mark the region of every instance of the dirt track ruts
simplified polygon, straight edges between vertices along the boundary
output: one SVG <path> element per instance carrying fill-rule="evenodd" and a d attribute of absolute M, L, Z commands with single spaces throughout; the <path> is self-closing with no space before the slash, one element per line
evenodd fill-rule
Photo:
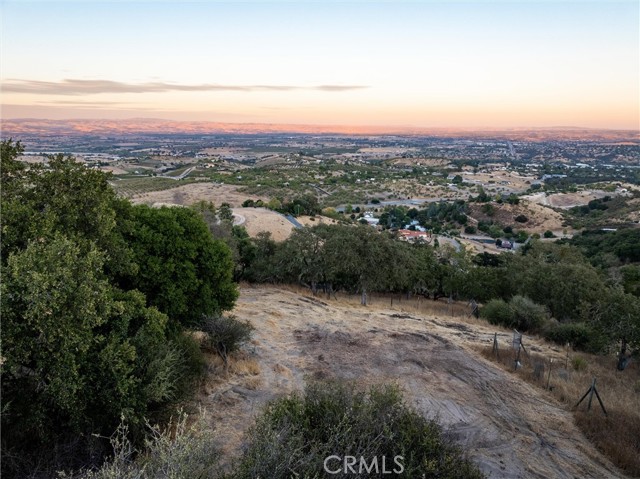
<path fill-rule="evenodd" d="M 457 324 L 453 318 L 437 318 L 377 308 L 365 308 L 323 299 L 311 298 L 275 288 L 243 288 L 234 314 L 239 318 L 250 320 L 256 328 L 254 341 L 248 348 L 248 354 L 260 364 L 260 374 L 249 385 L 247 376 L 237 376 L 212 384 L 203 398 L 226 453 L 237 454 L 242 443 L 244 432 L 267 401 L 303 388 L 306 378 L 337 378 L 356 379 L 363 383 L 395 382 L 403 389 L 406 401 L 425 415 L 437 418 L 460 443 L 474 462 L 491 478 L 604 478 L 625 477 L 593 447 L 574 424 L 572 416 L 547 393 L 520 380 L 479 356 L 472 346 L 482 344 L 493 333 L 486 326 Z"/>

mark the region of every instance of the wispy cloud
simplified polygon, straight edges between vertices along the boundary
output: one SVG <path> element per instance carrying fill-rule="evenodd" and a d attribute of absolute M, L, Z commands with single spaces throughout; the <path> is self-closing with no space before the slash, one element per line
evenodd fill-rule
<path fill-rule="evenodd" d="M 48 101 L 38 101 L 34 103 L 41 105 L 45 105 L 54 106 L 58 105 L 78 107 L 108 107 L 121 105 L 125 104 L 123 102 L 107 101 L 88 101 L 66 100 L 52 100 Z"/>
<path fill-rule="evenodd" d="M 368 86 L 356 85 L 329 85 L 307 86 L 283 85 L 233 85 L 211 84 L 197 84 L 193 85 L 161 82 L 128 83 L 105 80 L 92 80 L 66 79 L 56 82 L 16 79 L 8 79 L 1 84 L 3 92 L 49 95 L 64 95 L 73 96 L 110 93 L 152 93 L 176 91 L 242 91 L 246 92 L 259 91 L 278 91 L 313 90 L 327 92 L 335 92 L 348 91 L 368 88 Z"/>

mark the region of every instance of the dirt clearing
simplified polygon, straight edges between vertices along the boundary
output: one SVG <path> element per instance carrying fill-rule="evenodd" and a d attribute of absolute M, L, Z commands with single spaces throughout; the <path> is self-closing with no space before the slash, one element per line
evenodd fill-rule
<path fill-rule="evenodd" d="M 229 185 L 224 185 L 209 183 L 193 183 L 165 190 L 149 192 L 135 195 L 131 199 L 134 203 L 138 204 L 142 203 L 151 205 L 155 203 L 190 205 L 202 200 L 207 201 L 211 201 L 217 206 L 224 202 L 228 203 L 233 207 L 240 207 L 243 202 L 252 196 L 247 193 L 239 192 L 237 187 Z M 263 199 L 268 202 L 268 197 Z"/>
<path fill-rule="evenodd" d="M 573 207 L 580 206 L 588 204 L 592 200 L 602 198 L 608 195 L 612 197 L 612 194 L 601 190 L 585 190 L 574 193 L 556 193 L 548 195 L 545 193 L 537 193 L 525 196 L 522 197 L 533 203 L 564 209 L 569 209 Z"/>
<path fill-rule="evenodd" d="M 276 241 L 283 241 L 289 237 L 295 226 L 282 215 L 266 208 L 254 208 L 248 207 L 246 208 L 233 208 L 233 215 L 241 219 L 235 223 L 238 225 L 244 226 L 250 236 L 254 237 L 259 233 L 263 231 L 267 231 L 271 233 L 271 238 Z"/>
<path fill-rule="evenodd" d="M 267 287 L 243 287 L 237 306 L 233 312 L 239 319 L 248 320 L 256 327 L 254 339 L 237 360 L 256 364 L 246 372 L 220 377 L 212 376 L 202 398 L 206 408 L 210 412 L 224 451 L 232 456 L 240 451 L 244 432 L 267 401 L 304 388 L 305 378 L 335 378 L 356 379 L 364 383 L 395 382 L 404 390 L 406 401 L 425 415 L 438 418 L 460 442 L 483 471 L 493 478 L 599 478 L 624 477 L 587 440 L 574 424 L 573 417 L 549 394 L 520 380 L 481 357 L 476 350 L 478 346 L 490 344 L 495 328 L 469 318 L 419 314 L 414 311 L 387 308 L 380 306 L 365 308 L 343 299 L 337 301 L 311 297 L 282 289 Z M 551 354 L 562 354 L 532 339 L 528 342 L 531 349 Z M 498 334 L 502 347 L 506 348 L 511 335 L 506 331 Z"/>

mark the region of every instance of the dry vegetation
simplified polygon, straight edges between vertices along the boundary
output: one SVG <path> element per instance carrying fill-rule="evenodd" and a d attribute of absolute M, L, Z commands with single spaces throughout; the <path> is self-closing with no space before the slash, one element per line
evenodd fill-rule
<path fill-rule="evenodd" d="M 613 358 L 599 358 L 601 366 L 587 360 L 586 370 L 568 372 L 570 379 L 566 385 L 555 368 L 551 378 L 552 392 L 517 378 L 509 369 L 511 359 L 501 369 L 479 352 L 492 342 L 495 331 L 505 353 L 513 333 L 472 317 L 466 304 L 419 299 L 398 295 L 373 296 L 368 307 L 360 306 L 358 295 L 313 296 L 306 290 L 294 287 L 243 286 L 234 314 L 238 319 L 250 321 L 256 329 L 253 341 L 230 360 L 225 371 L 223 362 L 212 356 L 209 366 L 213 373 L 204 388 L 201 400 L 211 415 L 225 460 L 237 456 L 245 439 L 245 432 L 255 416 L 269 400 L 303 389 L 306 379 L 356 379 L 365 386 L 387 382 L 396 383 L 403 391 L 407 401 L 425 416 L 436 417 L 461 444 L 475 463 L 491 477 L 513 478 L 592 477 L 625 477 L 586 437 L 591 431 L 580 422 L 586 419 L 595 428 L 601 429 L 601 412 L 594 410 L 584 417 L 571 413 L 571 407 L 588 388 L 592 375 L 597 375 L 600 394 L 610 412 L 609 422 L 622 410 L 638 415 L 637 393 L 632 390 L 640 375 L 637 367 L 617 374 Z M 565 349 L 528 336 L 526 342 L 532 354 L 564 363 Z M 640 439 L 637 430 L 622 433 L 625 441 L 632 445 Z M 610 459 L 619 464 L 624 463 L 612 454 Z M 527 370 L 516 373 L 525 376 Z"/>
<path fill-rule="evenodd" d="M 559 235 L 562 235 L 563 227 L 563 219 L 561 214 L 548 207 L 528 201 L 522 201 L 517 205 L 491 203 L 495 210 L 492 215 L 488 215 L 482 211 L 482 204 L 470 203 L 470 216 L 476 220 L 492 221 L 504 226 L 511 225 L 515 225 L 517 229 L 523 229 L 529 233 L 537 233 L 542 234 L 545 230 L 550 230 Z M 529 220 L 523 224 L 515 222 L 514 218 L 520 215 L 525 215 Z"/>
<path fill-rule="evenodd" d="M 585 190 L 573 193 L 556 193 L 548 195 L 543 192 L 527 195 L 522 197 L 531 202 L 542 205 L 565 209 L 588 204 L 591 200 L 604 197 L 612 194 L 607 192 L 599 190 Z"/>
<path fill-rule="evenodd" d="M 504 369 L 521 378 L 542 388 L 550 390 L 554 397 L 562 403 L 567 410 L 574 411 L 575 422 L 587 437 L 608 457 L 619 467 L 634 477 L 640 477 L 640 369 L 637 364 L 632 364 L 623 372 L 616 371 L 614 360 L 603 360 L 602 356 L 597 356 L 567 352 L 566 356 L 555 354 L 520 354 L 522 367 L 515 371 L 514 351 L 504 347 L 496 356 L 491 345 L 480 350 L 483 356 L 499 363 Z M 597 378 L 596 389 L 603 401 L 607 416 L 601 410 L 597 397 L 593 396 L 590 411 L 587 407 L 588 397 L 576 408 L 577 401 L 589 390 L 593 378 Z"/>
<path fill-rule="evenodd" d="M 185 205 L 189 205 L 197 202 L 201 200 L 210 201 L 219 206 L 221 203 L 226 202 L 234 207 L 238 207 L 250 196 L 245 193 L 239 192 L 238 187 L 227 185 L 222 185 L 210 183 L 195 183 L 179 186 L 177 182 L 173 180 L 165 179 L 169 184 L 170 189 L 162 191 L 151 191 L 131 196 L 132 202 L 138 204 L 142 203 L 151 205 L 155 203 L 171 203 Z M 266 201 L 270 198 L 261 198 Z M 120 182 L 116 182 L 116 187 L 119 183 Z"/>
<path fill-rule="evenodd" d="M 254 237 L 259 233 L 263 231 L 267 231 L 271 233 L 271 237 L 276 241 L 283 241 L 289 237 L 294 227 L 292 223 L 281 214 L 265 208 L 258 208 L 248 207 L 246 208 L 234 208 L 233 213 L 238 219 L 235 224 L 244 226 L 250 236 Z"/>

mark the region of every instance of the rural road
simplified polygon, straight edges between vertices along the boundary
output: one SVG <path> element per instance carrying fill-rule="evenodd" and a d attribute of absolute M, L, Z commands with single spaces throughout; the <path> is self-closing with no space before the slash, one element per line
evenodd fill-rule
<path fill-rule="evenodd" d="M 159 177 L 172 179 L 173 180 L 180 180 L 187 177 L 188 175 L 196 169 L 196 167 L 190 167 L 178 176 L 164 175 L 159 176 Z"/>
<path fill-rule="evenodd" d="M 238 226 L 242 225 L 246 222 L 246 218 L 244 216 L 237 213 L 233 213 L 233 224 L 234 226 Z"/>
<path fill-rule="evenodd" d="M 295 228 L 302 228 L 303 226 L 296 218 L 291 215 L 283 215 L 287 220 L 293 224 Z"/>

